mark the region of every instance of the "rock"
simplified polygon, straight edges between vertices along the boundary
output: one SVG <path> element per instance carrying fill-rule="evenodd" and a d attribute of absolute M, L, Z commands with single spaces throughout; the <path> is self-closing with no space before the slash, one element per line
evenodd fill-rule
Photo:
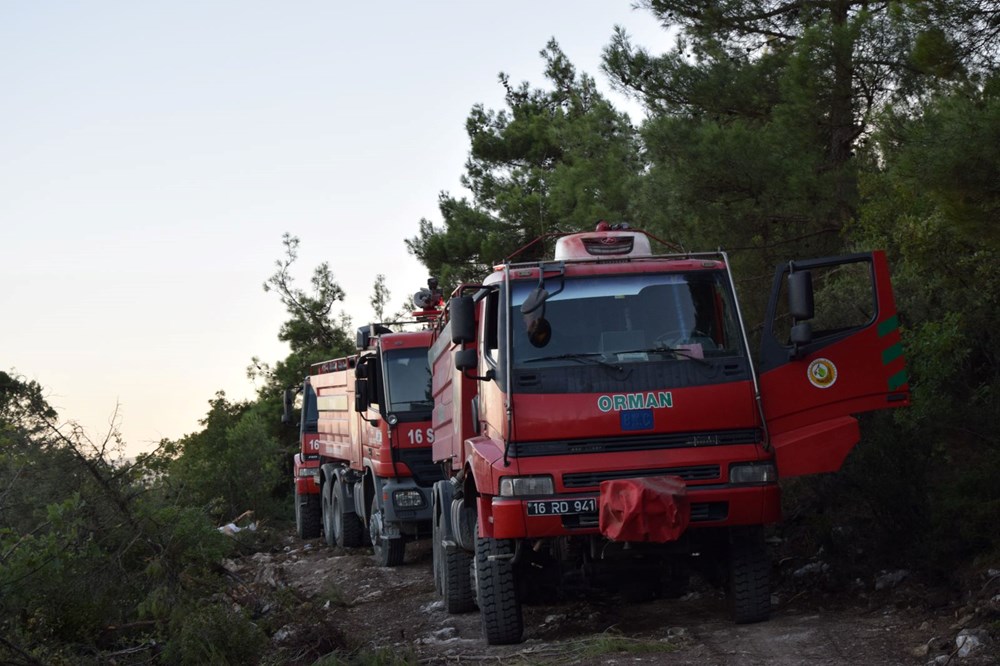
<path fill-rule="evenodd" d="M 911 650 L 911 654 L 915 657 L 920 658 L 926 657 L 929 653 L 929 644 L 923 644 L 918 646 L 917 646 Z"/>
<path fill-rule="evenodd" d="M 445 609 L 445 604 L 444 600 L 439 599 L 421 606 L 421 611 L 425 613 L 429 611 L 440 611 Z"/>
<path fill-rule="evenodd" d="M 901 569 L 891 572 L 883 572 L 880 576 L 876 578 L 875 585 L 876 590 L 890 589 L 895 587 L 910 574 L 908 570 Z"/>
<path fill-rule="evenodd" d="M 294 637 L 296 633 L 295 627 L 291 625 L 285 625 L 278 630 L 272 637 L 272 642 L 279 644 L 288 641 Z"/>
<path fill-rule="evenodd" d="M 279 579 L 279 573 L 276 567 L 271 564 L 267 564 L 256 573 L 254 580 L 255 583 L 265 584 L 273 588 L 278 588 L 280 584 Z"/>
<path fill-rule="evenodd" d="M 966 629 L 963 629 L 958 635 L 955 642 L 959 657 L 966 658 L 975 651 L 982 647 L 983 641 L 978 632 Z"/>
<path fill-rule="evenodd" d="M 457 629 L 454 627 L 444 627 L 436 631 L 432 632 L 432 636 L 435 640 L 442 641 L 448 640 L 457 637 Z"/>
<path fill-rule="evenodd" d="M 549 615 L 544 619 L 543 624 L 555 624 L 560 622 L 566 619 L 566 616 L 561 614 L 555 614 L 553 615 Z"/>
<path fill-rule="evenodd" d="M 808 564 L 807 564 L 793 572 L 793 577 L 800 578 L 811 575 L 826 573 L 829 569 L 829 565 L 821 562 L 813 562 Z"/>

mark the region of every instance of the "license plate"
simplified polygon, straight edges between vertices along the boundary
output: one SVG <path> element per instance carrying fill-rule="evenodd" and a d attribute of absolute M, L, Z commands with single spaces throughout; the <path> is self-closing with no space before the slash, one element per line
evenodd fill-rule
<path fill-rule="evenodd" d="M 568 515 L 590 513 L 595 513 L 597 510 L 597 498 L 580 498 L 582 499 L 549 500 L 527 501 L 527 511 L 529 516 Z"/>

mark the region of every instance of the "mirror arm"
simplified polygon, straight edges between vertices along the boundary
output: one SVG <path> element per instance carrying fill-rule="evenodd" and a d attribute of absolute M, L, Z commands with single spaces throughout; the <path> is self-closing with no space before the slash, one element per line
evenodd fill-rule
<path fill-rule="evenodd" d="M 471 374 L 469 370 L 463 370 L 463 376 L 469 379 L 480 381 L 493 381 L 496 377 L 495 369 L 489 368 L 484 376 L 475 375 Z"/>

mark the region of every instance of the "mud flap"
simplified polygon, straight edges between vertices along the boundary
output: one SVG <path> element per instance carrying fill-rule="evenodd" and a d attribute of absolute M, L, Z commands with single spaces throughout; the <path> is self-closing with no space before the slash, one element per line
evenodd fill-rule
<path fill-rule="evenodd" d="M 604 481 L 600 485 L 599 508 L 599 528 L 602 535 L 614 541 L 647 542 L 663 543 L 677 540 L 687 528 L 690 520 L 690 505 L 686 492 L 686 483 L 678 476 L 664 476 Z"/>

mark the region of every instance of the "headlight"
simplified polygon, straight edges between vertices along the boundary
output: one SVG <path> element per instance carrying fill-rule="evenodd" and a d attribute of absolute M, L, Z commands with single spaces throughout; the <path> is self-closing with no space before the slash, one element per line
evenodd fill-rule
<path fill-rule="evenodd" d="M 731 465 L 729 471 L 729 479 L 731 484 L 749 484 L 772 483 L 777 481 L 777 472 L 773 463 L 744 463 Z"/>
<path fill-rule="evenodd" d="M 300 468 L 298 471 L 298 477 L 309 477 L 318 478 L 320 472 L 319 468 Z"/>
<path fill-rule="evenodd" d="M 423 495 L 417 490 L 410 489 L 408 490 L 398 490 L 393 492 L 393 499 L 395 506 L 402 508 L 416 508 L 423 507 L 425 503 Z"/>
<path fill-rule="evenodd" d="M 529 495 L 549 495 L 554 494 L 554 486 L 552 476 L 523 476 L 521 477 L 502 477 L 500 481 L 500 495 L 507 497 Z"/>

